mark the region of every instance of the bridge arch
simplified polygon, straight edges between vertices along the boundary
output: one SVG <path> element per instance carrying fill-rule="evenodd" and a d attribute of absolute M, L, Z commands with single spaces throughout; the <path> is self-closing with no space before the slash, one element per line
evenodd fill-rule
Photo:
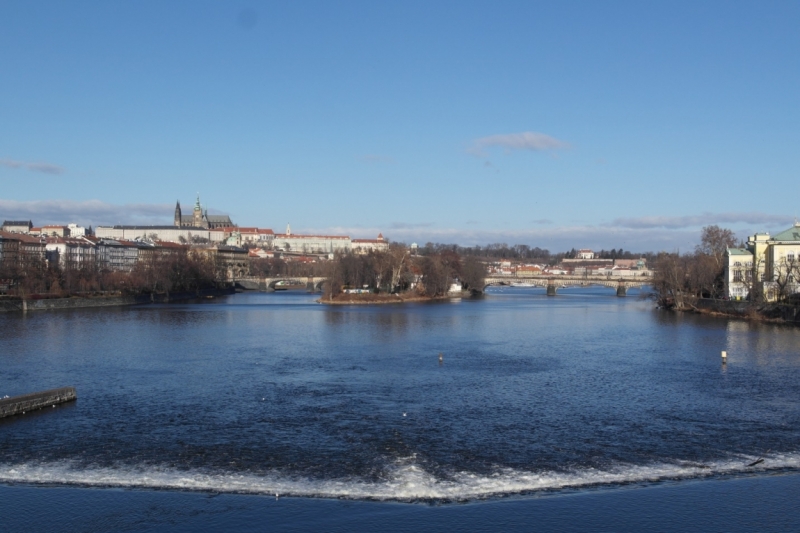
<path fill-rule="evenodd" d="M 283 284 L 294 286 L 301 286 L 307 287 L 308 283 L 308 278 L 286 276 L 284 277 L 266 278 L 265 280 L 266 290 L 276 290 Z"/>
<path fill-rule="evenodd" d="M 608 287 L 615 290 L 617 296 L 623 297 L 627 295 L 627 289 L 635 287 L 641 287 L 652 283 L 649 278 L 641 279 L 598 277 L 557 276 L 528 278 L 507 277 L 485 277 L 484 291 L 491 286 L 513 286 L 546 287 L 548 296 L 556 296 L 558 288 L 571 287 L 600 286 Z"/>

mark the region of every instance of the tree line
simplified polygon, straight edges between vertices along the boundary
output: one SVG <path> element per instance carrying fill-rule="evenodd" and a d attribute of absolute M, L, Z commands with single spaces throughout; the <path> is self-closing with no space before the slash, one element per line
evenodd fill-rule
<path fill-rule="evenodd" d="M 653 285 L 659 305 L 666 308 L 685 309 L 696 309 L 698 300 L 705 299 L 726 299 L 726 253 L 728 248 L 744 247 L 744 243 L 737 241 L 732 230 L 713 225 L 702 228 L 700 244 L 691 252 L 682 254 L 676 253 L 660 253 L 654 261 Z M 770 272 L 763 274 L 759 265 L 765 258 L 743 256 L 743 263 L 734 266 L 732 274 L 733 282 L 744 288 L 750 302 L 757 305 L 766 301 L 785 302 L 793 297 L 794 284 L 800 279 L 800 259 L 793 256 L 781 259 L 777 264 L 763 265 Z M 766 294 L 764 281 L 770 281 Z"/>
<path fill-rule="evenodd" d="M 505 243 L 495 243 L 484 246 L 462 246 L 454 244 L 446 244 L 429 242 L 418 249 L 418 254 L 424 256 L 440 254 L 447 251 L 455 252 L 463 257 L 475 257 L 484 259 L 530 261 L 550 265 L 557 265 L 564 259 L 577 258 L 578 252 L 574 247 L 570 251 L 552 253 L 547 249 L 521 244 L 509 245 Z M 649 251 L 640 253 L 613 248 L 609 250 L 603 250 L 594 253 L 596 258 L 605 259 L 636 259 L 644 257 L 648 260 L 654 259 L 657 255 Z"/>
<path fill-rule="evenodd" d="M 730 230 L 715 225 L 703 227 L 701 234 L 701 241 L 692 252 L 682 254 L 676 253 L 659 253 L 654 262 L 653 288 L 659 305 L 666 308 L 684 309 L 695 308 L 698 300 L 705 298 L 721 298 L 725 297 L 724 262 L 726 250 L 736 244 L 735 234 Z"/>
<path fill-rule="evenodd" d="M 0 263 L 0 279 L 8 287 L 7 294 L 14 296 L 28 297 L 34 295 L 66 296 L 72 294 L 115 292 L 126 294 L 188 292 L 220 286 L 219 280 L 225 278 L 222 274 L 223 265 L 208 255 L 191 253 L 185 249 L 175 249 L 165 253 L 152 253 L 139 259 L 130 271 L 113 270 L 104 266 L 97 260 L 72 261 L 68 260 L 50 263 L 39 257 L 21 261 Z"/>

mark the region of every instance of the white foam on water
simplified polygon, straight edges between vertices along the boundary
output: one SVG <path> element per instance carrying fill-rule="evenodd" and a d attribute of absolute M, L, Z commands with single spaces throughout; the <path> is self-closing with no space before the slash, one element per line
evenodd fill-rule
<path fill-rule="evenodd" d="M 668 462 L 646 465 L 618 465 L 604 469 L 587 469 L 564 472 L 551 471 L 531 472 L 512 469 L 501 469 L 489 476 L 466 472 L 457 472 L 445 479 L 439 479 L 416 464 L 412 457 L 397 461 L 388 469 L 384 481 L 369 481 L 354 479 L 323 480 L 296 478 L 278 473 L 271 474 L 189 471 L 153 466 L 85 467 L 68 461 L 46 463 L 0 464 L 0 483 L 19 483 L 163 489 L 311 497 L 390 500 L 402 501 L 425 500 L 469 500 L 487 497 L 547 490 L 695 478 L 720 475 L 800 468 L 800 453 L 765 455 L 764 462 L 754 467 L 746 466 L 758 458 L 744 455 L 705 464 L 683 461 Z"/>

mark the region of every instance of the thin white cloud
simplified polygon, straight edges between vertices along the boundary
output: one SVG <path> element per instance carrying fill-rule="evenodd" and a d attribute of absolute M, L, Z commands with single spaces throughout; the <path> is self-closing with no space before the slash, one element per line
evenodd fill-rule
<path fill-rule="evenodd" d="M 47 174 L 58 175 L 62 174 L 66 171 L 63 167 L 45 162 L 27 162 L 8 159 L 0 159 L 0 166 L 4 166 L 8 168 L 17 169 L 23 168 L 33 172 L 38 172 Z"/>
<path fill-rule="evenodd" d="M 17 201 L 0 199 L 0 219 L 9 220 L 15 219 L 32 220 L 35 225 L 76 223 L 87 226 L 126 224 L 172 224 L 174 213 L 174 205 L 168 204 L 129 204 L 117 205 L 97 200 L 78 201 L 68 200 Z"/>
<path fill-rule="evenodd" d="M 634 252 L 692 250 L 699 241 L 700 234 L 698 230 L 642 229 L 626 228 L 615 228 L 583 225 L 569 226 L 554 226 L 516 230 L 485 230 L 477 229 L 439 228 L 429 225 L 404 224 L 408 227 L 376 227 L 372 228 L 358 227 L 336 227 L 305 229 L 297 233 L 347 235 L 354 237 L 376 235 L 380 232 L 391 241 L 422 244 L 428 242 L 463 245 L 468 246 L 479 245 L 484 246 L 491 243 L 505 242 L 510 245 L 523 244 L 548 249 L 552 252 L 563 252 L 572 248 L 611 249 L 621 248 Z"/>
<path fill-rule="evenodd" d="M 431 222 L 418 223 L 398 222 L 393 222 L 388 226 L 392 229 L 402 229 L 406 230 L 410 229 L 425 228 L 432 227 L 434 224 Z"/>
<path fill-rule="evenodd" d="M 532 227 L 514 230 L 500 229 L 483 229 L 470 223 L 468 228 L 441 228 L 434 224 L 394 223 L 389 227 L 369 229 L 339 227 L 321 231 L 334 231 L 344 235 L 382 232 L 392 241 L 424 243 L 428 242 L 465 245 L 486 245 L 492 243 L 524 244 L 548 249 L 552 252 L 566 251 L 572 248 L 611 249 L 622 248 L 632 252 L 692 251 L 699 242 L 702 226 L 716 224 L 731 227 L 739 238 L 745 238 L 757 231 L 780 231 L 794 224 L 794 217 L 753 212 L 749 213 L 705 213 L 694 216 L 619 218 L 608 224 L 587 224 L 557 225 L 549 219 L 531 220 Z"/>
<path fill-rule="evenodd" d="M 486 157 L 488 148 L 499 147 L 504 148 L 506 152 L 518 150 L 537 151 L 550 151 L 567 148 L 571 145 L 565 142 L 545 134 L 536 132 L 521 132 L 523 133 L 502 134 L 485 137 L 474 140 L 467 152 L 478 157 Z"/>
<path fill-rule="evenodd" d="M 790 216 L 768 214 L 755 212 L 739 213 L 703 213 L 698 215 L 678 216 L 653 216 L 626 218 L 616 218 L 605 226 L 646 229 L 655 228 L 675 229 L 725 224 L 748 224 L 762 227 L 792 224 L 794 219 Z"/>

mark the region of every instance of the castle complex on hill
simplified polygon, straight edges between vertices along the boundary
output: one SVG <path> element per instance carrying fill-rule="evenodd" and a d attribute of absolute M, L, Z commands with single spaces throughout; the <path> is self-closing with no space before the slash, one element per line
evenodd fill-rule
<path fill-rule="evenodd" d="M 271 229 L 254 227 L 238 227 L 228 215 L 211 215 L 201 206 L 199 193 L 191 215 L 183 215 L 179 201 L 176 203 L 172 225 L 129 225 L 99 226 L 93 231 L 96 238 L 126 241 L 161 242 L 221 245 L 237 247 L 245 246 L 271 250 L 284 254 L 332 254 L 338 252 L 368 253 L 372 251 L 387 251 L 390 243 L 380 233 L 376 239 L 353 239 L 345 235 L 301 235 L 293 234 L 288 226 L 285 234 L 275 234 Z M 29 233 L 33 224 L 29 221 L 10 221 L 5 224 L 12 230 Z M 72 228 L 56 226 L 62 237 L 71 234 Z M 51 229 L 47 227 L 38 230 L 47 230 L 49 235 Z"/>
<path fill-rule="evenodd" d="M 189 227 L 209 229 L 214 229 L 235 226 L 228 215 L 208 215 L 207 210 L 203 210 L 200 203 L 199 194 L 198 194 L 192 215 L 182 215 L 180 201 L 176 203 L 174 218 L 174 226 L 179 227 Z"/>

